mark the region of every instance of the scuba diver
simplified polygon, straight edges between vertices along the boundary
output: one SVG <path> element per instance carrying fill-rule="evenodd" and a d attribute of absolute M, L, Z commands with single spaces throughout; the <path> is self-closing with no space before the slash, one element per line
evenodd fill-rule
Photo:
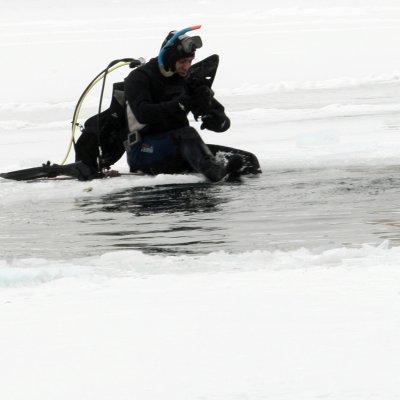
<path fill-rule="evenodd" d="M 161 173 L 174 173 L 193 171 L 201 173 L 211 181 L 218 181 L 228 175 L 232 178 L 239 175 L 244 162 L 239 155 L 232 155 L 226 164 L 219 162 L 194 128 L 190 127 L 187 115 L 191 111 L 202 118 L 201 129 L 207 129 L 218 132 L 225 132 L 230 126 L 230 121 L 224 111 L 224 107 L 214 98 L 214 94 L 210 87 L 205 84 L 192 88 L 188 85 L 186 79 L 198 48 L 203 47 L 200 36 L 191 37 L 185 34 L 177 36 L 177 32 L 171 31 L 165 39 L 161 47 L 161 57 L 151 59 L 148 63 L 132 71 L 125 81 L 125 94 L 127 105 L 127 118 L 130 135 L 135 139 L 129 142 L 127 150 L 128 161 L 131 171 L 140 171 L 153 175 Z"/>
<path fill-rule="evenodd" d="M 135 68 L 123 82 L 114 83 L 111 106 L 101 113 L 101 105 L 107 68 L 105 72 L 98 114 L 93 116 L 86 121 L 77 142 L 73 141 L 76 157 L 75 163 L 64 165 L 53 164 L 49 162 L 41 167 L 1 174 L 5 178 L 23 180 L 68 175 L 82 180 L 86 180 L 111 176 L 118 176 L 118 172 L 109 169 L 126 152 L 130 171 L 153 175 L 192 172 L 200 173 L 213 182 L 224 180 L 237 180 L 241 175 L 261 173 L 261 169 L 256 156 L 249 152 L 219 145 L 205 144 L 198 132 L 189 125 L 188 115 L 190 111 L 196 120 L 201 119 L 201 129 L 206 129 L 216 132 L 224 132 L 230 128 L 230 122 L 221 103 L 217 101 L 211 88 L 218 67 L 219 57 L 214 55 L 192 65 L 197 50 L 203 46 L 200 36 L 188 36 L 187 32 L 201 28 L 199 25 L 176 31 L 171 31 L 163 41 L 159 55 L 145 64 L 133 59 L 136 65 L 131 64 L 131 68 Z M 110 66 L 121 60 L 115 60 Z"/>
<path fill-rule="evenodd" d="M 124 115 L 126 119 L 122 132 L 118 126 L 113 129 L 120 134 L 109 135 L 114 130 L 102 122 L 108 135 L 103 135 L 101 146 L 105 149 L 102 162 L 108 168 L 126 151 L 130 172 L 140 172 L 151 175 L 196 172 L 200 173 L 213 182 L 219 181 L 224 178 L 233 180 L 244 174 L 255 174 L 261 172 L 258 160 L 252 153 L 217 145 L 206 145 L 197 131 L 189 125 L 188 113 L 192 112 L 196 120 L 201 117 L 201 128 L 224 133 L 230 126 L 230 121 L 224 112 L 224 108 L 215 98 L 211 86 L 217 69 L 219 58 L 215 54 L 192 66 L 196 50 L 203 46 L 200 36 L 188 36 L 187 32 L 201 27 L 196 26 L 178 31 L 171 31 L 163 41 L 159 56 L 133 70 L 122 83 L 114 84 L 113 99 L 107 115 L 117 115 L 119 107 L 116 100 L 125 102 Z M 85 128 L 75 147 L 77 159 L 94 167 L 97 156 L 93 133 L 96 129 L 95 116 L 85 122 Z M 120 140 L 113 140 L 113 146 L 108 145 L 108 138 L 119 135 Z M 114 152 L 116 142 L 120 142 L 118 155 Z M 222 157 L 215 157 L 221 152 Z M 124 118 L 118 117 L 119 122 Z"/>

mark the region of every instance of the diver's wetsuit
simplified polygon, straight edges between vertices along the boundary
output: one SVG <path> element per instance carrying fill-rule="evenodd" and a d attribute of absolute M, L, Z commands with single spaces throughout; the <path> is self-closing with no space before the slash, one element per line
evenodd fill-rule
<path fill-rule="evenodd" d="M 130 140 L 130 147 L 128 151 L 128 161 L 131 171 L 140 171 L 151 174 L 166 173 L 175 173 L 189 171 L 195 171 L 203 174 L 212 181 L 219 181 L 226 173 L 226 168 L 223 164 L 216 161 L 213 154 L 195 129 L 189 126 L 187 115 L 179 103 L 179 99 L 185 92 L 185 79 L 176 74 L 169 77 L 163 76 L 159 69 L 157 59 L 152 59 L 146 64 L 131 72 L 124 82 L 127 105 L 127 116 L 130 133 L 136 132 Z M 207 129 L 222 132 L 228 129 L 230 125 L 229 118 L 225 115 L 223 106 L 213 98 L 207 123 Z"/>

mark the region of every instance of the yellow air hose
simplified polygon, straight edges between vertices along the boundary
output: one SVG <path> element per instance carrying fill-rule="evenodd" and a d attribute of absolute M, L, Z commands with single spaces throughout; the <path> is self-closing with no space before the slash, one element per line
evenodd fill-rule
<path fill-rule="evenodd" d="M 61 166 L 65 164 L 68 158 L 74 141 L 77 124 L 78 119 L 83 102 L 86 96 L 97 83 L 102 80 L 105 74 L 109 75 L 108 74 L 121 67 L 131 64 L 131 61 L 121 61 L 111 68 L 105 70 L 95 78 L 82 94 L 80 98 L 76 107 L 72 123 L 72 128 L 71 137 L 68 146 L 66 154 L 61 164 Z"/>

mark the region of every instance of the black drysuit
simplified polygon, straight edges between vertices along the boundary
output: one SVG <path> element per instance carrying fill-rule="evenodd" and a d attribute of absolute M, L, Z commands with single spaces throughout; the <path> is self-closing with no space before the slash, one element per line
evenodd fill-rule
<path fill-rule="evenodd" d="M 181 96 L 185 94 L 185 79 L 176 74 L 169 77 L 163 76 L 159 69 L 157 59 L 152 59 L 146 64 L 131 72 L 124 82 L 125 98 L 127 102 L 127 116 L 129 131 L 133 134 L 128 151 L 128 161 L 132 172 L 138 170 L 152 174 L 191 171 L 200 172 L 213 181 L 219 181 L 226 173 L 225 166 L 221 163 L 216 162 L 214 156 L 195 129 L 189 126 L 187 114 L 180 102 Z M 207 116 L 204 120 L 204 127 L 211 130 L 222 132 L 229 128 L 230 122 L 224 112 L 224 108 L 218 101 L 213 98 L 207 112 Z"/>
<path fill-rule="evenodd" d="M 189 126 L 187 115 L 178 102 L 185 91 L 185 79 L 177 75 L 165 78 L 159 70 L 157 60 L 153 59 L 146 64 L 132 71 L 124 81 L 113 85 L 113 97 L 110 107 L 99 115 L 95 115 L 86 121 L 82 133 L 75 146 L 76 161 L 80 161 L 91 168 L 92 173 L 96 175 L 99 161 L 104 168 L 108 168 L 120 159 L 126 150 L 131 172 L 140 171 L 150 174 L 191 172 L 195 171 L 202 173 L 212 181 L 219 181 L 226 173 L 226 166 L 215 161 L 215 155 L 221 151 L 228 161 L 234 154 L 239 154 L 244 163 L 240 174 L 255 174 L 261 172 L 257 158 L 251 153 L 236 149 L 217 145 L 206 145 L 196 130 Z M 229 118 L 225 115 L 223 106 L 213 98 L 201 127 L 221 133 L 230 127 Z M 99 160 L 99 140 L 103 151 L 101 159 Z M 97 134 L 100 126 L 100 135 Z"/>

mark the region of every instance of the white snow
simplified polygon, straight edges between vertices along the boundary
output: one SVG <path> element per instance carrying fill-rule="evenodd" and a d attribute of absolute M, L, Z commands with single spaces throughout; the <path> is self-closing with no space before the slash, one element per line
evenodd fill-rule
<path fill-rule="evenodd" d="M 303 250 L 288 254 L 252 253 L 233 258 L 228 255 L 218 254 L 197 258 L 148 257 L 135 252 L 107 255 L 94 262 L 95 271 L 86 267 L 84 273 L 78 273 L 82 260 L 76 262 L 73 273 L 62 273 L 56 266 L 51 280 L 44 274 L 30 275 L 44 262 L 29 260 L 27 274 L 33 280 L 28 284 L 15 274 L 14 279 L 24 286 L 3 289 L 0 298 L 2 326 L 2 397 L 11 399 L 136 398 L 263 399 L 267 398 L 294 399 L 326 398 L 333 399 L 396 399 L 398 395 L 399 341 L 400 326 L 398 285 L 400 274 L 398 266 L 399 250 L 366 248 L 361 251 L 337 250 L 314 256 Z M 24 261 L 11 269 L 22 271 Z M 122 269 L 122 265 L 131 265 L 131 270 Z M 39 281 L 48 282 L 36 287 Z M 102 271 L 95 270 L 100 263 Z"/>
<path fill-rule="evenodd" d="M 0 400 L 206 399 L 211 400 L 266 399 L 392 400 L 400 398 L 400 290 L 399 248 L 386 241 L 379 247 L 368 246 L 331 249 L 316 254 L 306 247 L 291 251 L 251 251 L 235 254 L 221 252 L 188 256 L 147 255 L 138 251 L 120 251 L 84 258 L 61 259 L 14 258 L 0 259 Z M 217 52 L 222 60 L 214 86 L 232 121 L 232 128 L 227 134 L 202 133 L 207 142 L 243 148 L 257 153 L 264 169 L 334 165 L 395 165 L 399 160 L 400 102 L 400 5 L 395 0 L 330 0 L 166 1 L 89 0 L 82 2 L 3 0 L 0 18 L 0 172 L 36 166 L 46 161 L 61 162 L 67 145 L 73 109 L 83 89 L 108 62 L 118 57 L 154 57 L 167 31 L 199 23 L 204 46 L 198 53 L 198 59 Z M 0 209 L 30 202 L 46 204 L 46 200 L 100 195 L 133 186 L 201 182 L 202 177 L 194 175 L 146 177 L 140 176 L 85 183 L 72 181 L 23 183 L 0 180 Z M 86 101 L 80 122 L 96 112 L 98 87 Z M 110 75 L 108 86 L 126 76 L 127 68 Z M 123 172 L 128 170 L 124 157 L 115 167 Z"/>

